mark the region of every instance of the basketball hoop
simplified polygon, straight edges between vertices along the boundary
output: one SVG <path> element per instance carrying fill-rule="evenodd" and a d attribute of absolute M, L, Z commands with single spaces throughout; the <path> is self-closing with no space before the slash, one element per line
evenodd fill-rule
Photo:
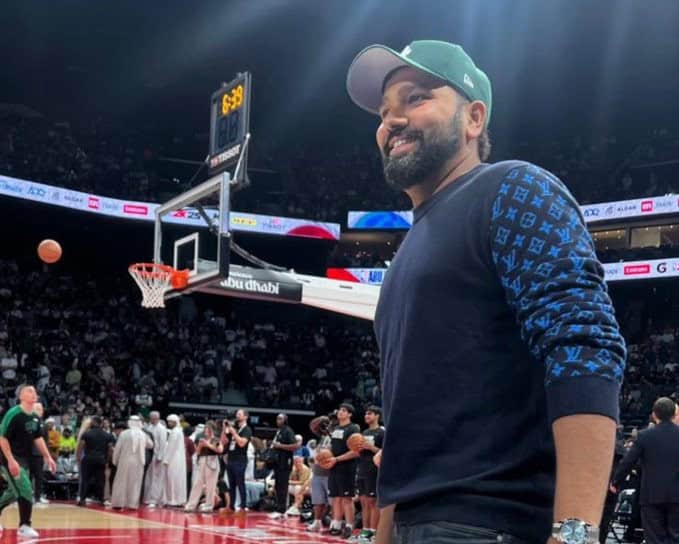
<path fill-rule="evenodd" d="M 130 274 L 140 288 L 143 296 L 141 306 L 147 308 L 165 308 L 164 297 L 166 292 L 172 289 L 184 289 L 188 284 L 189 270 L 176 270 L 170 266 L 161 264 L 151 263 L 137 263 L 131 265 L 128 269 Z"/>

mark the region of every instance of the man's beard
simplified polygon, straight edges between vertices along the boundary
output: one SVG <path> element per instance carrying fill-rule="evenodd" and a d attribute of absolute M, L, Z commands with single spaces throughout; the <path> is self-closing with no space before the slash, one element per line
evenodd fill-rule
<path fill-rule="evenodd" d="M 393 158 L 385 154 L 385 150 L 382 150 L 383 169 L 386 181 L 392 186 L 401 190 L 407 189 L 424 181 L 441 172 L 447 161 L 459 152 L 461 145 L 460 141 L 461 125 L 461 108 L 458 109 L 453 118 L 425 137 L 424 132 L 417 130 L 405 130 L 398 135 L 413 139 L 418 144 L 414 150 L 402 156 L 398 156 Z"/>

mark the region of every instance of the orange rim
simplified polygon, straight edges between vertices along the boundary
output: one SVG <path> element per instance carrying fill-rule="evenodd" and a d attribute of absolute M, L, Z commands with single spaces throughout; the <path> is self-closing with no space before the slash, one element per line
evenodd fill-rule
<path fill-rule="evenodd" d="M 172 266 L 156 263 L 136 263 L 127 267 L 130 273 L 144 279 L 153 279 L 168 280 L 174 289 L 183 289 L 188 285 L 189 273 L 189 269 L 181 270 L 175 270 Z"/>

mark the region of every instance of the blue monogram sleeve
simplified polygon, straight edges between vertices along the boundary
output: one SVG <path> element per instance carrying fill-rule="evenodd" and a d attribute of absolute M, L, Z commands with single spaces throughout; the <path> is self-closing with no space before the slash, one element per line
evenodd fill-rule
<path fill-rule="evenodd" d="M 626 352 L 603 277 L 603 270 L 595 254 L 594 246 L 575 201 L 563 184 L 550 173 L 533 165 L 527 164 L 510 171 L 502 181 L 491 211 L 490 241 L 492 257 L 509 305 L 515 312 L 522 338 L 535 358 L 545 364 L 545 382 L 550 421 L 569 415 L 581 413 L 601 414 L 617 419 L 619 386 L 622 381 Z"/>

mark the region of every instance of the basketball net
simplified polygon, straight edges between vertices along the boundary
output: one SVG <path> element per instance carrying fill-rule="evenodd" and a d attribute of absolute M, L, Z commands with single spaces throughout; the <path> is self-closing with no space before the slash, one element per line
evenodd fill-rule
<path fill-rule="evenodd" d="M 189 271 L 185 270 L 180 271 L 176 270 L 170 266 L 153 263 L 139 263 L 129 266 L 128 271 L 141 290 L 142 294 L 142 307 L 147 308 L 165 308 L 165 301 L 164 297 L 166 292 L 172 289 L 182 289 L 187 286 Z"/>

